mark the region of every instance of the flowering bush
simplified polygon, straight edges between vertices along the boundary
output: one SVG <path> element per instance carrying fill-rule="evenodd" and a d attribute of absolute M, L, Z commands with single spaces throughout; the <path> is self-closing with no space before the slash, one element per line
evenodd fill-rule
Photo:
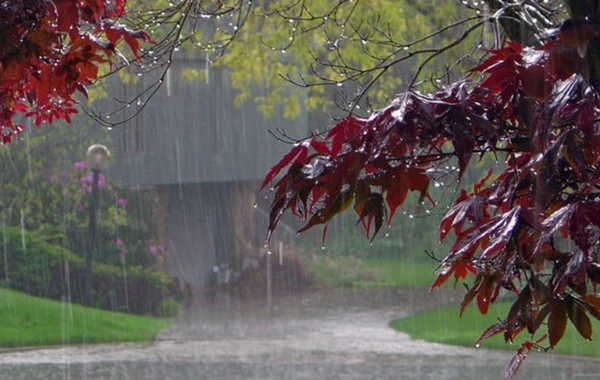
<path fill-rule="evenodd" d="M 62 247 L 47 242 L 46 236 L 32 232 L 25 232 L 18 228 L 7 227 L 4 232 L 4 243 L 7 248 L 7 261 L 0 260 L 0 273 L 8 273 L 8 277 L 1 276 L 0 285 L 29 294 L 50 299 L 61 300 L 69 299 L 76 303 L 82 302 L 82 281 L 85 269 L 85 260 Z M 125 278 L 124 271 L 118 266 L 100 263 L 94 265 L 93 280 L 94 307 L 108 310 L 160 316 L 173 315 L 173 300 L 169 301 L 170 291 L 170 279 L 154 270 L 140 266 L 128 266 Z M 23 236 L 27 242 L 26 249 L 22 243 Z"/>
<path fill-rule="evenodd" d="M 161 245 L 148 247 L 148 232 L 146 226 L 129 215 L 127 209 L 128 200 L 118 192 L 113 184 L 100 172 L 98 178 L 98 202 L 96 213 L 98 226 L 97 234 L 99 251 L 94 259 L 100 262 L 116 265 L 134 265 L 151 266 L 159 260 L 160 254 L 165 248 Z M 89 225 L 89 210 L 90 198 L 92 190 L 93 174 L 82 160 L 74 163 L 72 170 L 50 178 L 59 191 L 68 202 L 65 206 L 63 218 L 66 229 L 66 246 L 81 257 L 86 252 L 86 242 Z"/>

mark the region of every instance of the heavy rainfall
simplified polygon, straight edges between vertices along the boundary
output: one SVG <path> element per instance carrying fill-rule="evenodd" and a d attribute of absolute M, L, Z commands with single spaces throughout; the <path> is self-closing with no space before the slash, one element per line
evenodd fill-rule
<path fill-rule="evenodd" d="M 74 65 L 94 78 L 70 77 L 68 85 L 84 83 L 87 97 L 76 95 L 77 104 L 55 99 L 55 108 L 39 113 L 10 114 L 24 129 L 3 125 L 4 144 L 0 146 L 0 379 L 571 379 L 596 377 L 600 364 L 600 351 L 590 342 L 592 327 L 600 327 L 595 292 L 586 293 L 586 284 L 597 285 L 595 268 L 569 275 L 585 236 L 594 237 L 585 265 L 598 266 L 595 254 L 600 225 L 592 216 L 578 235 L 574 229 L 529 222 L 527 213 L 511 219 L 500 205 L 493 233 L 484 227 L 496 220 L 487 213 L 500 191 L 485 194 L 486 186 L 511 165 L 512 142 L 522 137 L 508 127 L 490 138 L 489 128 L 501 117 L 482 110 L 486 105 L 482 94 L 462 117 L 474 135 L 451 129 L 440 134 L 447 140 L 427 152 L 428 137 L 442 141 L 432 126 L 454 111 L 435 113 L 451 102 L 441 96 L 460 87 L 452 97 L 467 105 L 473 83 L 451 87 L 508 40 L 515 40 L 514 21 L 523 46 L 540 46 L 547 37 L 559 41 L 568 17 L 587 12 L 596 17 L 597 7 L 578 9 L 574 4 L 586 1 L 384 1 L 374 10 L 366 1 L 255 2 L 141 1 L 127 5 L 128 14 L 108 11 L 122 6 L 106 2 L 106 15 L 112 14 L 102 36 L 112 44 L 97 44 L 110 62 L 103 70 L 91 69 L 82 62 Z M 505 260 L 506 274 L 479 292 L 490 266 L 484 256 L 500 256 L 499 251 L 545 249 L 541 256 L 556 263 L 567 260 L 566 268 L 554 270 L 540 261 Z M 64 17 L 67 5 L 40 0 L 27 9 L 27 16 L 58 17 L 57 28 L 63 28 L 66 19 L 91 34 L 89 8 L 78 17 Z M 568 273 L 559 283 L 570 289 L 550 308 L 550 302 L 539 294 L 521 302 L 523 291 L 543 288 L 528 274 Z M 575 166 L 589 164 L 589 157 L 575 154 L 568 142 L 557 148 L 553 166 L 567 173 L 570 195 L 580 174 Z M 570 47 L 580 63 L 600 29 L 593 21 L 576 23 L 576 38 L 588 38 L 585 48 L 576 43 Z M 503 242 L 527 218 L 527 226 L 539 228 L 539 245 Z M 583 84 L 554 66 L 545 75 L 562 82 L 563 90 L 584 94 Z M 540 317 L 536 326 L 512 341 L 510 318 Z M 556 104 L 558 101 L 545 78 L 545 91 L 519 77 L 524 95 L 542 92 L 551 100 L 526 103 Z M 59 45 L 45 33 L 24 39 L 38 55 L 46 54 L 42 44 Z M 0 1 L 0 16 L 5 24 L 31 21 L 11 14 L 15 8 Z M 393 197 L 390 182 L 399 182 L 400 173 L 385 179 L 383 167 L 407 174 L 400 179 L 408 184 Z M 373 154 L 369 160 L 344 166 L 340 156 L 346 153 Z M 521 59 L 533 68 L 550 53 L 542 48 Z M 493 70 L 528 50 L 508 53 L 479 71 Z M 411 147 L 390 160 L 385 149 L 388 142 Z M 492 221 L 472 233 L 465 227 L 487 218 Z M 523 185 L 513 191 L 543 196 Z M 389 130 L 407 128 L 397 141 Z M 386 134 L 368 135 L 383 124 Z M 3 61 L 0 61 L 0 78 L 7 82 Z M 340 166 L 343 180 L 330 179 Z M 527 175 L 537 176 L 534 158 Z M 461 154 L 467 141 L 477 148 Z M 343 130 L 344 142 L 330 131 Z"/>

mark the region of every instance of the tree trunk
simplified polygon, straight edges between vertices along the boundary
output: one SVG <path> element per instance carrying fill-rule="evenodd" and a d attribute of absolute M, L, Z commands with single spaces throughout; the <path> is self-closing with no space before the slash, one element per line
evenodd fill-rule
<path fill-rule="evenodd" d="M 165 248 L 163 255 L 162 260 L 158 265 L 158 269 L 162 274 L 169 275 L 169 257 L 168 230 L 169 208 L 170 204 L 169 189 L 167 186 L 156 186 L 157 207 L 155 213 L 157 234 L 160 242 L 162 242 Z"/>
<path fill-rule="evenodd" d="M 256 204 L 256 192 L 259 184 L 253 182 L 236 182 L 232 187 L 233 199 L 231 213 L 233 230 L 234 248 L 233 267 L 240 270 L 242 258 L 249 255 L 257 255 L 260 250 L 260 245 L 257 241 L 257 232 L 255 226 L 256 221 L 254 205 Z"/>

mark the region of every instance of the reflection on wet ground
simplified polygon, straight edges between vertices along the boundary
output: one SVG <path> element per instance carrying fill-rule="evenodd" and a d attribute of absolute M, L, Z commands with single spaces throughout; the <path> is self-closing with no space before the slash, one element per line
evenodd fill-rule
<path fill-rule="evenodd" d="M 424 290 L 372 289 L 322 291 L 274 300 L 272 311 L 267 308 L 266 300 L 243 301 L 226 295 L 217 295 L 211 302 L 199 300 L 170 330 L 163 333 L 156 342 L 148 344 L 124 344 L 64 347 L 0 353 L 0 378 L 15 379 L 300 379 L 499 379 L 503 377 L 504 366 L 512 353 L 472 348 L 463 348 L 412 340 L 405 334 L 397 333 L 386 326 L 389 320 L 434 307 L 457 303 L 458 293 L 436 292 L 430 295 Z M 600 360 L 531 354 L 519 375 L 520 379 L 553 379 L 596 378 L 600 365 Z"/>

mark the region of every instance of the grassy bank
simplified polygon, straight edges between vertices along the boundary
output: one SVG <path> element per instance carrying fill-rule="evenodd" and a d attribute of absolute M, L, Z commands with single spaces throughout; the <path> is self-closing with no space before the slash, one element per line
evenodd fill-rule
<path fill-rule="evenodd" d="M 19 346 L 94 343 L 136 341 L 146 341 L 154 339 L 159 332 L 169 327 L 170 323 L 168 320 L 111 312 L 58 302 L 31 296 L 0 287 L 0 347 L 15 347 Z"/>
<path fill-rule="evenodd" d="M 429 287 L 436 278 L 435 271 L 437 265 L 436 261 L 423 259 L 414 260 L 395 257 L 383 258 L 361 258 L 353 256 L 319 254 L 313 256 L 311 265 L 319 280 L 329 285 L 351 287 Z M 406 318 L 391 321 L 389 326 L 399 331 L 407 333 L 414 339 L 420 339 L 433 342 L 470 347 L 488 327 L 507 315 L 511 303 L 505 302 L 491 305 L 487 315 L 481 316 L 474 305 L 469 306 L 463 316 L 459 318 L 458 298 L 456 307 L 444 308 Z M 595 341 L 589 342 L 584 340 L 569 322 L 564 338 L 553 352 L 561 354 L 600 357 L 600 345 Z M 481 347 L 488 348 L 514 350 L 528 337 L 525 333 L 513 345 L 505 344 L 502 334 L 482 342 Z M 600 336 L 600 322 L 590 317 L 596 337 Z"/>
<path fill-rule="evenodd" d="M 415 260 L 391 258 L 369 258 L 365 260 L 365 267 L 376 272 L 380 275 L 379 280 L 366 283 L 366 285 L 371 285 L 395 287 L 429 287 L 434 282 L 436 275 L 434 272 L 437 267 L 437 263 L 432 260 Z"/>
<path fill-rule="evenodd" d="M 429 287 L 435 279 L 436 262 L 432 260 L 414 260 L 399 258 L 360 258 L 352 256 L 314 255 L 310 268 L 317 276 L 320 282 L 334 286 L 357 287 L 383 286 L 392 287 Z"/>
<path fill-rule="evenodd" d="M 471 347 L 487 327 L 498 322 L 498 318 L 505 318 L 511 305 L 509 302 L 491 305 L 487 315 L 481 316 L 474 305 L 470 305 L 460 319 L 458 307 L 446 308 L 420 314 L 410 317 L 391 321 L 389 325 L 396 330 L 407 333 L 414 339 L 419 339 L 434 342 Z M 588 342 L 583 339 L 569 322 L 565 335 L 560 343 L 553 352 L 561 354 L 585 356 L 600 356 L 600 346 L 597 341 Z M 528 335 L 523 332 L 521 340 L 512 345 L 504 343 L 502 334 L 489 339 L 482 342 L 481 347 L 486 348 L 504 349 L 515 350 Z M 600 336 L 600 321 L 591 318 L 595 337 Z M 542 345 L 548 345 L 546 340 Z"/>

